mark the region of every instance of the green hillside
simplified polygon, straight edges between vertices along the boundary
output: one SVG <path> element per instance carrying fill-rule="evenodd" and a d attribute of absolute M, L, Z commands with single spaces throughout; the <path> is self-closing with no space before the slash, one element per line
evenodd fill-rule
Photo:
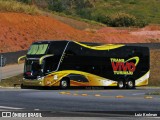
<path fill-rule="evenodd" d="M 160 0 L 0 0 L 0 11 L 19 12 L 24 12 L 30 14 L 41 14 L 41 12 L 39 11 L 55 12 L 62 16 L 68 15 L 73 18 L 80 18 L 88 20 L 91 22 L 95 21 L 98 22 L 105 24 L 109 26 L 117 27 L 121 27 L 126 26 L 124 27 L 133 26 L 143 27 L 148 24 L 160 24 Z M 38 10 L 41 9 L 40 11 Z"/>
<path fill-rule="evenodd" d="M 48 9 L 49 7 L 47 0 L 36 0 L 38 1 L 30 0 L 0 0 L 0 12 L 8 12 L 23 13 L 33 15 L 40 15 L 49 16 L 55 18 L 60 21 L 69 25 L 77 29 L 78 29 L 82 30 L 90 28 L 93 29 L 98 29 L 102 27 L 106 26 L 106 25 L 99 22 L 97 22 L 93 20 L 84 19 L 79 17 L 68 15 L 67 15 L 63 13 L 52 11 Z M 31 2 L 34 1 L 33 3 Z"/>
<path fill-rule="evenodd" d="M 142 27 L 149 23 L 158 24 L 160 24 L 160 0 L 17 0 L 24 2 L 28 4 L 33 4 L 41 8 L 45 9 L 49 9 L 49 10 L 58 12 L 73 16 L 84 18 L 86 19 L 93 20 L 106 24 L 110 26 L 142 26 Z"/>
<path fill-rule="evenodd" d="M 15 0 L 0 0 L 0 12 L 13 12 L 24 13 L 34 15 L 40 14 L 41 13 L 39 9 L 35 6 L 31 5 L 27 5 L 23 3 L 19 2 L 18 2 Z"/>

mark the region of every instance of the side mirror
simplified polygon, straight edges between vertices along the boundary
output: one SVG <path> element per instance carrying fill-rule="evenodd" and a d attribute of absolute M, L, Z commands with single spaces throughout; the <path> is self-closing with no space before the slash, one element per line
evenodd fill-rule
<path fill-rule="evenodd" d="M 48 54 L 50 55 L 45 55 L 40 58 L 39 61 L 40 66 L 41 65 L 44 59 L 48 57 L 55 56 L 52 54 Z"/>
<path fill-rule="evenodd" d="M 19 65 L 20 61 L 26 58 L 26 55 L 19 57 L 18 59 L 18 63 Z"/>

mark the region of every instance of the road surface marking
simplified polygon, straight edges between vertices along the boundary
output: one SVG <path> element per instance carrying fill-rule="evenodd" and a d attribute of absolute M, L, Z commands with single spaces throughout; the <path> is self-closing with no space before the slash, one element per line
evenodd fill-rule
<path fill-rule="evenodd" d="M 135 94 L 131 94 L 134 95 L 144 95 L 146 93 L 133 93 Z"/>
<path fill-rule="evenodd" d="M 64 93 L 67 95 L 71 95 L 71 93 L 69 92 Z"/>
<path fill-rule="evenodd" d="M 16 110 L 20 110 L 25 108 L 20 108 L 12 107 L 4 106 L 0 106 L 0 109 L 7 109 Z"/>
<path fill-rule="evenodd" d="M 79 95 L 75 93 L 75 94 L 72 95 L 77 96 Z"/>
<path fill-rule="evenodd" d="M 99 94 L 95 94 L 96 97 L 102 96 Z"/>
<path fill-rule="evenodd" d="M 134 94 L 132 94 L 133 96 L 123 96 L 123 95 L 117 95 L 117 96 L 104 96 L 99 94 L 93 94 L 93 95 L 85 94 L 84 92 L 83 94 L 73 93 L 73 94 L 71 94 L 70 92 L 59 92 L 59 94 L 64 94 L 64 95 L 72 95 L 72 96 L 94 96 L 94 97 L 99 97 L 99 98 L 112 98 L 115 97 L 115 98 L 129 98 L 129 99 L 152 99 L 153 97 L 152 96 L 138 96 L 136 97 L 136 95 L 145 95 L 145 93 L 134 93 Z M 133 97 L 134 96 L 134 97 Z"/>
<path fill-rule="evenodd" d="M 146 96 L 143 98 L 148 99 L 152 99 L 154 97 L 150 96 Z"/>
<path fill-rule="evenodd" d="M 119 96 L 116 96 L 116 98 L 123 98 L 125 97 L 121 95 L 117 95 Z"/>
<path fill-rule="evenodd" d="M 67 92 L 59 92 L 59 94 L 65 94 Z"/>
<path fill-rule="evenodd" d="M 88 94 L 81 94 L 81 96 L 88 96 Z"/>

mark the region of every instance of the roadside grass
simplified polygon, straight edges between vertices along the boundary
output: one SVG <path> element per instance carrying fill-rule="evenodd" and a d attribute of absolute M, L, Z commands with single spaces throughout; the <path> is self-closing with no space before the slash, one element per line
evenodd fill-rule
<path fill-rule="evenodd" d="M 97 22 L 93 20 L 90 20 L 78 17 L 79 16 L 75 16 L 67 15 L 63 13 L 59 13 L 54 11 L 53 13 L 53 11 L 45 10 L 46 11 L 41 11 L 42 16 L 43 15 L 52 17 L 68 25 L 73 27 L 74 28 L 81 30 L 83 30 L 88 29 L 88 28 L 92 30 L 97 29 L 95 30 L 100 29 L 104 27 L 106 27 L 108 26 L 102 23 L 98 22 Z"/>
<path fill-rule="evenodd" d="M 109 0 L 105 1 L 101 0 L 103 1 L 98 1 L 94 2 L 95 6 L 96 7 L 91 9 L 93 16 L 94 17 L 96 17 L 101 16 L 102 18 L 100 20 L 105 16 L 113 14 L 121 13 L 125 13 L 133 15 L 137 18 L 141 20 L 148 21 L 146 22 L 152 23 L 159 24 L 160 18 L 160 10 L 158 5 L 159 3 L 159 1 L 152 0 L 154 1 L 152 3 L 151 0 L 139 1 L 135 0 L 131 1 L 121 0 L 117 1 Z M 24 13 L 34 15 L 40 14 L 41 15 L 48 14 L 50 17 L 50 15 L 63 22 L 75 28 L 80 29 L 84 29 L 88 28 L 93 29 L 97 29 L 101 27 L 103 27 L 107 26 L 99 22 L 96 22 L 96 18 L 94 19 L 87 19 L 87 18 L 89 14 L 86 14 L 86 17 L 78 15 L 75 12 L 75 15 L 66 15 L 65 12 L 52 12 L 46 8 L 42 8 L 35 4 L 36 5 L 31 5 L 20 2 L 18 2 L 15 0 L 0 0 L 0 12 L 13 12 Z M 82 22 L 80 25 L 76 24 L 76 22 Z M 41 3 L 41 1 L 37 1 L 35 2 Z M 75 11 L 71 9 L 71 12 Z M 107 19 L 105 18 L 104 18 L 105 20 Z"/>
<path fill-rule="evenodd" d="M 64 13 L 60 13 L 47 10 L 41 9 L 40 10 L 37 6 L 33 5 L 29 5 L 21 2 L 17 2 L 16 0 L 0 0 L 0 12 L 8 12 L 23 13 L 33 15 L 40 15 L 49 16 L 55 18 L 60 21 L 73 27 L 77 29 L 83 30 L 88 28 L 93 29 L 99 29 L 106 26 L 106 25 L 103 24 L 92 20 L 89 20 L 74 16 L 66 15 Z"/>
<path fill-rule="evenodd" d="M 21 74 L 19 75 L 5 79 L 2 79 L 0 83 L 0 86 L 3 87 L 12 87 L 19 86 L 20 85 L 23 78 L 23 75 Z"/>
<path fill-rule="evenodd" d="M 159 8 L 160 1 L 158 0 L 79 0 L 80 2 L 69 1 L 63 2 L 65 0 L 57 0 L 59 1 L 54 1 L 52 2 L 56 4 L 47 4 L 45 8 L 50 10 L 60 12 L 69 15 L 73 16 L 77 16 L 90 20 L 94 20 L 100 22 L 101 22 L 110 26 L 115 26 L 115 25 L 112 24 L 116 22 L 116 26 L 125 26 L 128 24 L 130 25 L 128 26 L 137 26 L 142 27 L 151 23 L 160 24 L 160 6 Z M 40 1 L 36 1 L 38 2 L 34 2 L 38 5 Z M 133 20 L 136 23 L 132 24 L 134 23 L 129 21 Z M 137 19 L 130 19 L 134 17 Z M 68 4 L 72 4 L 71 6 Z M 112 19 L 115 18 L 116 16 L 116 19 Z"/>
<path fill-rule="evenodd" d="M 39 9 L 35 6 L 31 5 L 27 5 L 23 3 L 12 0 L 0 0 L 0 11 L 3 12 L 11 12 L 24 13 L 34 15 L 36 15 L 41 13 Z"/>

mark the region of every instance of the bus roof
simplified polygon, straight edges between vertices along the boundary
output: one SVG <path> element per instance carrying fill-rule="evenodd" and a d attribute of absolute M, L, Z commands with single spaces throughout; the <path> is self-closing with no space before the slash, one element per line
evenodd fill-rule
<path fill-rule="evenodd" d="M 39 41 L 33 42 L 33 44 L 40 43 L 44 43 L 42 44 L 46 43 L 59 42 L 67 42 L 71 40 L 41 40 L 43 41 Z"/>
<path fill-rule="evenodd" d="M 70 42 L 68 41 L 72 42 L 76 42 L 75 41 L 69 40 L 44 40 L 40 41 L 37 41 L 32 44 L 37 44 L 44 43 L 42 44 L 46 43 L 59 42 Z M 89 46 L 97 46 L 104 45 L 104 43 L 99 43 L 85 42 L 81 42 L 77 41 L 77 42 L 88 45 Z"/>

